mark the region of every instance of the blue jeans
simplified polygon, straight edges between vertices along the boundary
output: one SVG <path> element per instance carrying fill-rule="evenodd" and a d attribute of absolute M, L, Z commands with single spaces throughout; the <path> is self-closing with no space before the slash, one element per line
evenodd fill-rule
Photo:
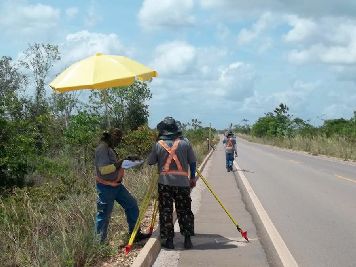
<path fill-rule="evenodd" d="M 233 166 L 234 156 L 234 154 L 232 153 L 226 153 L 226 166 L 227 170 L 228 168 Z"/>
<path fill-rule="evenodd" d="M 107 233 L 112 211 L 114 205 L 114 201 L 117 201 L 123 208 L 125 212 L 127 221 L 129 228 L 129 232 L 130 234 L 133 230 L 139 215 L 139 210 L 137 202 L 133 196 L 132 196 L 122 183 L 118 187 L 114 187 L 97 183 L 97 187 L 98 197 L 97 204 L 96 227 L 96 233 L 100 235 L 101 242 L 105 240 L 107 236 Z"/>

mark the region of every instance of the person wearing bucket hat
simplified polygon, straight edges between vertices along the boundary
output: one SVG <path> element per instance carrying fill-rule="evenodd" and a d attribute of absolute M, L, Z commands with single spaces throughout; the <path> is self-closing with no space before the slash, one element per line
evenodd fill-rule
<path fill-rule="evenodd" d="M 181 233 L 185 237 L 184 244 L 184 248 L 189 249 L 193 247 L 190 236 L 194 235 L 194 215 L 191 209 L 191 199 L 190 194 L 191 188 L 195 187 L 196 183 L 195 170 L 196 172 L 196 158 L 195 153 L 188 139 L 182 136 L 182 128 L 180 122 L 171 117 L 166 117 L 156 126 L 159 133 L 157 142 L 154 145 L 148 159 L 148 164 L 152 165 L 157 163 L 159 174 L 158 187 L 159 209 L 160 235 L 162 242 L 162 246 L 170 249 L 174 249 L 174 245 L 173 240 L 174 236 L 173 213 L 173 203 L 174 201 Z"/>
<path fill-rule="evenodd" d="M 105 241 L 107 237 L 108 227 L 115 201 L 119 203 L 124 210 L 129 228 L 129 234 L 131 234 L 138 218 L 139 210 L 136 199 L 131 195 L 122 182 L 124 174 L 124 169 L 121 167 L 123 160 L 118 160 L 117 155 L 114 148 L 119 145 L 122 139 L 122 131 L 117 128 L 113 128 L 108 132 L 104 132 L 99 144 L 96 148 L 95 153 L 96 185 L 98 195 L 97 204 L 96 227 L 96 233 L 99 235 L 101 243 Z M 146 234 L 141 231 L 139 231 L 136 236 L 135 242 L 150 237 L 150 234 Z M 134 157 L 132 156 L 125 158 L 128 159 Z"/>
<path fill-rule="evenodd" d="M 233 170 L 233 166 L 234 156 L 237 157 L 237 152 L 236 139 L 233 132 L 230 129 L 226 134 L 225 138 L 224 136 L 223 144 L 225 144 L 226 162 L 226 168 L 228 172 L 232 171 Z"/>

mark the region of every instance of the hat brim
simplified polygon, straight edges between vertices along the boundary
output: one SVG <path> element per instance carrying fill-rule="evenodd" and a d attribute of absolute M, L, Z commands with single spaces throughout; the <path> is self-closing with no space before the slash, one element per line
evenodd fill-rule
<path fill-rule="evenodd" d="M 166 136 L 178 134 L 179 131 L 173 131 L 175 132 L 171 131 L 163 130 L 161 133 L 161 135 L 165 135 Z"/>

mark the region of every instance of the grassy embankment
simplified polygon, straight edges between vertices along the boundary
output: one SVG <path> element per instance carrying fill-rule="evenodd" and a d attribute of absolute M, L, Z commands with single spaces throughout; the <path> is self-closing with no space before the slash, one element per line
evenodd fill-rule
<path fill-rule="evenodd" d="M 46 180 L 50 181 L 39 186 L 16 189 L 9 195 L 0 197 L 0 260 L 2 266 L 91 266 L 101 260 L 116 254 L 118 246 L 123 245 L 127 242 L 127 225 L 123 210 L 119 205 L 115 205 L 109 231 L 109 245 L 100 245 L 95 235 L 94 230 L 96 206 L 96 193 L 93 169 L 91 164 L 78 169 L 74 162 L 65 157 L 45 158 L 41 160 L 34 175 L 40 177 L 46 174 Z M 138 169 L 127 171 L 124 180 L 125 185 L 137 199 L 139 203 L 142 201 L 148 184 L 156 173 L 156 167 L 144 166 Z M 198 162 L 202 161 L 207 152 L 206 144 L 193 145 L 198 157 Z"/>
<path fill-rule="evenodd" d="M 265 144 L 296 150 L 308 152 L 313 155 L 324 155 L 328 156 L 335 157 L 345 160 L 351 160 L 356 161 L 356 146 L 355 142 L 351 142 L 345 138 L 339 137 L 332 137 L 328 138 L 321 136 L 317 136 L 313 138 L 309 138 L 298 136 L 291 138 L 260 138 L 249 135 L 238 134 L 243 138 L 249 141 L 259 143 Z"/>

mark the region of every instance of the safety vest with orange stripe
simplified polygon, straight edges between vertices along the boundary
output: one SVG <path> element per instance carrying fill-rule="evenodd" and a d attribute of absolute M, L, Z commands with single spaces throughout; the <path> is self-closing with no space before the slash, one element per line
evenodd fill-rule
<path fill-rule="evenodd" d="M 173 175 L 179 175 L 189 177 L 189 176 L 188 172 L 183 169 L 182 165 L 177 156 L 176 153 L 180 140 L 176 139 L 174 142 L 172 147 L 170 147 L 162 140 L 158 141 L 159 144 L 168 152 L 168 156 L 163 167 L 163 168 L 160 173 L 162 175 L 172 174 Z M 171 169 L 172 161 L 174 161 L 177 167 L 177 170 L 175 170 Z"/>
<path fill-rule="evenodd" d="M 226 147 L 225 145 L 226 152 L 231 153 L 234 151 L 234 147 L 233 140 L 232 138 L 228 138 L 226 142 Z"/>

